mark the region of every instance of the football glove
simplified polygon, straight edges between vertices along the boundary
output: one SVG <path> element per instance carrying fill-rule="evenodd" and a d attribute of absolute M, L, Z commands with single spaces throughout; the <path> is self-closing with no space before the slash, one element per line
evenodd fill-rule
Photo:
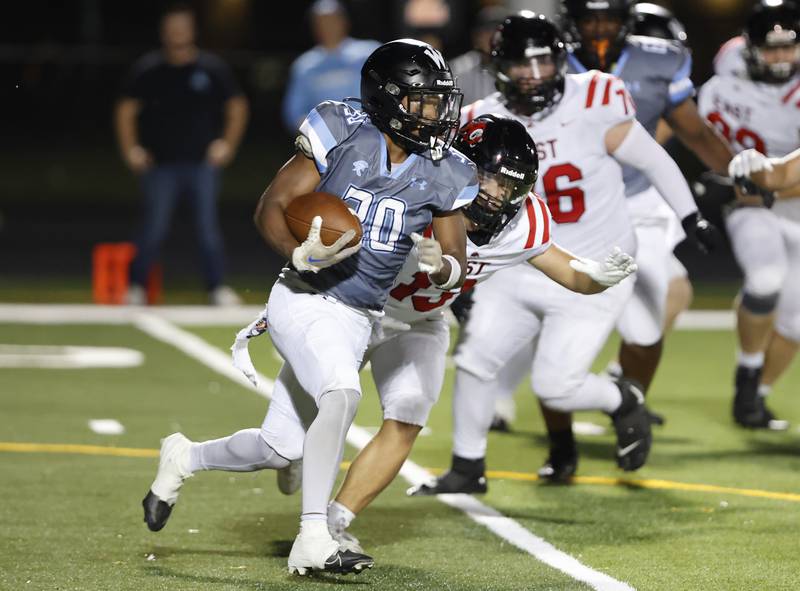
<path fill-rule="evenodd" d="M 418 267 L 420 271 L 430 274 L 434 274 L 441 270 L 443 263 L 443 259 L 441 246 L 438 241 L 432 238 L 426 238 L 417 233 L 412 233 L 411 236 L 418 259 Z"/>
<path fill-rule="evenodd" d="M 730 162 L 728 168 L 729 176 L 734 179 L 738 177 L 748 178 L 754 173 L 764 170 L 769 171 L 773 171 L 773 166 L 769 158 L 754 149 L 748 149 L 737 154 Z"/>
<path fill-rule="evenodd" d="M 687 237 L 701 253 L 706 254 L 715 250 L 719 242 L 719 234 L 717 228 L 702 216 L 701 213 L 697 211 L 686 216 L 681 222 L 682 227 Z"/>
<path fill-rule="evenodd" d="M 309 271 L 314 273 L 338 263 L 357 252 L 360 247 L 360 243 L 350 247 L 346 247 L 347 243 L 355 236 L 354 230 L 348 230 L 331 245 L 327 246 L 322 243 L 320 236 L 320 231 L 323 219 L 319 216 L 315 216 L 312 220 L 308 235 L 305 241 L 293 250 L 292 257 L 292 264 L 299 271 Z"/>
<path fill-rule="evenodd" d="M 632 257 L 626 253 L 622 252 L 619 247 L 614 247 L 614 249 L 608 254 L 603 262 L 598 262 L 591 259 L 580 257 L 571 260 L 570 265 L 574 270 L 586 274 L 598 284 L 608 287 L 615 285 L 636 271 L 638 268 Z"/>

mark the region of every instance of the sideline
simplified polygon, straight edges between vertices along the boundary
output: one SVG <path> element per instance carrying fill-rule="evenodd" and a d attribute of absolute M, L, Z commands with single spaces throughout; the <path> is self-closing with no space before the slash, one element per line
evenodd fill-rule
<path fill-rule="evenodd" d="M 631 479 L 600 476 L 577 476 L 572 479 L 572 485 L 617 486 L 629 488 L 643 488 L 657 490 L 673 490 L 704 493 L 716 493 L 755 498 L 760 498 L 800 503 L 800 494 L 779 492 L 756 489 L 746 489 L 698 483 L 688 483 L 659 479 Z M 0 442 L 0 452 L 72 454 L 137 458 L 156 458 L 160 455 L 158 449 L 116 447 L 75 444 L 53 444 L 10 442 Z M 486 476 L 490 479 L 532 482 L 540 480 L 535 473 L 487 470 Z M 421 468 L 433 474 L 441 474 L 446 470 L 439 468 Z M 345 471 L 349 466 L 350 462 L 342 462 L 340 468 Z"/>

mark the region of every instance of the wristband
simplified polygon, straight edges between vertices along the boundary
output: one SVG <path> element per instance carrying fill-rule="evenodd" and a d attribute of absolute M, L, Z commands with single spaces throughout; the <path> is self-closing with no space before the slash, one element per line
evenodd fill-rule
<path fill-rule="evenodd" d="M 453 288 L 459 281 L 461 274 L 461 266 L 457 259 L 450 255 L 445 254 L 441 258 L 450 262 L 451 269 L 449 277 L 443 284 L 439 284 L 430 277 L 432 282 L 437 288 L 445 291 Z"/>

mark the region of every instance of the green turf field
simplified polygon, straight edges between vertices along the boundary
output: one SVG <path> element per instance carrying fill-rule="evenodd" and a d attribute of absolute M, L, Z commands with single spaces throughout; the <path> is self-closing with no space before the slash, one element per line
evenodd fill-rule
<path fill-rule="evenodd" d="M 187 482 L 169 525 L 157 535 L 144 526 L 139 504 L 154 475 L 159 438 L 179 429 L 192 439 L 207 439 L 262 422 L 266 400 L 131 326 L 0 324 L 0 344 L 115 346 L 140 350 L 147 357 L 144 366 L 124 369 L 0 369 L 0 577 L 0 589 L 124 589 L 277 590 L 336 585 L 385 590 L 403 589 L 510 590 L 591 588 L 543 564 L 437 500 L 404 497 L 407 483 L 398 479 L 351 528 L 376 560 L 376 568 L 358 577 L 297 579 L 286 574 L 286 559 L 297 528 L 299 498 L 279 495 L 271 472 L 249 474 L 201 473 Z M 490 436 L 489 469 L 514 473 L 492 481 L 484 501 L 590 567 L 641 590 L 800 589 L 800 562 L 797 533 L 800 522 L 800 403 L 794 392 L 800 388 L 800 366 L 796 365 L 776 389 L 771 402 L 777 415 L 794 421 L 790 432 L 750 433 L 732 427 L 729 405 L 733 350 L 733 333 L 688 331 L 672 334 L 651 398 L 652 407 L 668 416 L 667 426 L 656 430 L 651 462 L 633 477 L 644 483 L 613 484 L 622 475 L 613 465 L 613 435 L 580 436 L 580 476 L 591 477 L 569 487 L 547 487 L 529 479 L 546 454 L 542 425 L 526 386 L 517 395 L 520 411 L 514 433 Z M 441 401 L 431 416 L 430 433 L 419 440 L 411 459 L 430 469 L 447 468 L 450 452 L 450 372 Z M 377 427 L 380 418 L 371 380 L 365 375 L 365 399 L 355 422 L 364 427 Z M 268 376 L 279 367 L 266 337 L 253 343 L 255 365 Z M 236 327 L 189 329 L 225 351 Z M 87 427 L 88 420 L 113 417 L 126 427 L 123 436 L 98 435 Z M 608 426 L 605 416 L 587 413 L 578 419 Z M 10 444 L 60 444 L 38 450 Z M 612 353 L 613 343 L 601 355 L 600 368 Z M 711 485 L 705 492 L 686 485 Z"/>

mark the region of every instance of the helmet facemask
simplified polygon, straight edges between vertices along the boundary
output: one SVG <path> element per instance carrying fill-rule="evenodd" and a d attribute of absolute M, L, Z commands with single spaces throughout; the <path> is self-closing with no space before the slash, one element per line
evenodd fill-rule
<path fill-rule="evenodd" d="M 465 216 L 475 227 L 468 232 L 472 242 L 479 246 L 487 243 L 505 227 L 517 213 L 524 199 L 530 192 L 535 181 L 535 175 L 532 183 L 528 174 L 516 171 L 501 165 L 500 170 L 506 172 L 491 172 L 478 168 L 479 191 L 478 196 L 462 210 Z"/>
<path fill-rule="evenodd" d="M 409 151 L 419 153 L 429 149 L 432 160 L 440 160 L 452 144 L 458 130 L 460 111 L 463 95 L 456 87 L 444 91 L 410 88 L 404 92 L 396 83 L 388 82 L 385 88 L 387 93 L 393 96 L 397 102 L 397 110 L 394 116 L 389 119 L 388 124 L 392 131 L 391 136 L 400 146 Z"/>
<path fill-rule="evenodd" d="M 774 84 L 783 84 L 793 77 L 798 71 L 800 64 L 800 47 L 798 43 L 796 30 L 784 29 L 777 24 L 773 30 L 768 32 L 766 38 L 766 43 L 760 46 L 755 46 L 748 43 L 745 55 L 750 76 L 754 80 Z"/>
<path fill-rule="evenodd" d="M 566 57 L 564 53 L 554 54 L 549 47 L 531 47 L 525 50 L 526 57 L 521 60 L 495 60 L 497 86 L 509 105 L 515 110 L 529 116 L 539 113 L 543 114 L 547 112 L 560 101 L 563 95 L 566 66 Z"/>

